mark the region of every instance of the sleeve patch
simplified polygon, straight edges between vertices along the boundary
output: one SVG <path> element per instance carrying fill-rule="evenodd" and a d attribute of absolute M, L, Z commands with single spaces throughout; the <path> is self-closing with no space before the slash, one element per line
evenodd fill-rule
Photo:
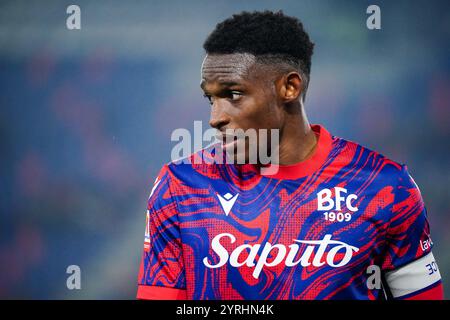
<path fill-rule="evenodd" d="M 431 251 L 430 253 L 398 269 L 386 273 L 386 280 L 389 287 L 394 298 L 397 298 L 408 295 L 421 290 L 441 280 L 441 276 L 436 262 Z"/>

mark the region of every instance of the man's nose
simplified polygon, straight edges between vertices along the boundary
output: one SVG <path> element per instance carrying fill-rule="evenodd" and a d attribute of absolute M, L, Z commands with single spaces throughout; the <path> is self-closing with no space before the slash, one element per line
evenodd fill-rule
<path fill-rule="evenodd" d="M 218 130 L 220 130 L 228 124 L 229 124 L 230 120 L 229 116 L 227 115 L 217 103 L 214 103 L 212 107 L 211 115 L 209 123 L 210 126 Z"/>

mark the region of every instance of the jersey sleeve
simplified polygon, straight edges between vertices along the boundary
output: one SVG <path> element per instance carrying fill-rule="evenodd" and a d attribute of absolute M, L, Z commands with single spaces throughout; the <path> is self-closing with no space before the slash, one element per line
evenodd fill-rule
<path fill-rule="evenodd" d="M 384 272 L 389 294 L 395 299 L 443 299 L 443 293 L 440 272 L 432 252 L 433 243 L 430 234 L 430 229 L 427 217 L 427 211 L 419 189 L 415 182 L 408 172 L 407 168 L 404 164 L 394 190 L 394 201 L 392 205 L 392 214 L 386 237 L 387 247 L 382 268 Z"/>
<path fill-rule="evenodd" d="M 185 299 L 185 276 L 178 216 L 177 204 L 170 191 L 171 178 L 167 164 L 162 169 L 156 179 L 150 194 L 147 207 L 144 247 L 139 270 L 137 299 L 145 299 L 164 300 Z"/>

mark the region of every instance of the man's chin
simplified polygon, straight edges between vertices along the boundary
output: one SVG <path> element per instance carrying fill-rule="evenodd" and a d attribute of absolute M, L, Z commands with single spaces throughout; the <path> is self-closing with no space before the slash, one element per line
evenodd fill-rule
<path fill-rule="evenodd" d="M 257 154 L 251 154 L 247 151 L 243 152 L 236 152 L 235 150 L 229 149 L 226 152 L 227 159 L 227 163 L 232 164 L 256 164 L 258 163 L 258 159 L 256 155 Z"/>
<path fill-rule="evenodd" d="M 244 146 L 242 145 L 243 141 L 236 140 L 227 143 L 223 142 L 219 144 L 220 148 L 220 153 L 224 156 L 225 164 L 256 164 L 260 163 L 258 156 L 258 144 L 251 145 L 247 142 Z"/>

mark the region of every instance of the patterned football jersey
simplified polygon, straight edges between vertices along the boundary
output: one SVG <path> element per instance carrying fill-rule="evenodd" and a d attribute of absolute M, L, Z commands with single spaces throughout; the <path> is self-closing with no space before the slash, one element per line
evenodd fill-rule
<path fill-rule="evenodd" d="M 206 161 L 194 161 L 213 157 L 211 149 L 207 148 L 192 155 L 189 160 L 169 163 L 162 168 L 155 182 L 148 201 L 144 249 L 138 277 L 138 298 L 159 299 L 363 299 L 404 298 L 440 284 L 441 280 L 438 268 L 431 252 L 432 244 L 426 210 L 419 189 L 409 174 L 406 167 L 358 144 L 332 135 L 321 125 L 311 125 L 318 139 L 314 153 L 306 160 L 294 165 L 280 166 L 272 165 L 267 172 L 255 165 L 212 164 Z"/>

